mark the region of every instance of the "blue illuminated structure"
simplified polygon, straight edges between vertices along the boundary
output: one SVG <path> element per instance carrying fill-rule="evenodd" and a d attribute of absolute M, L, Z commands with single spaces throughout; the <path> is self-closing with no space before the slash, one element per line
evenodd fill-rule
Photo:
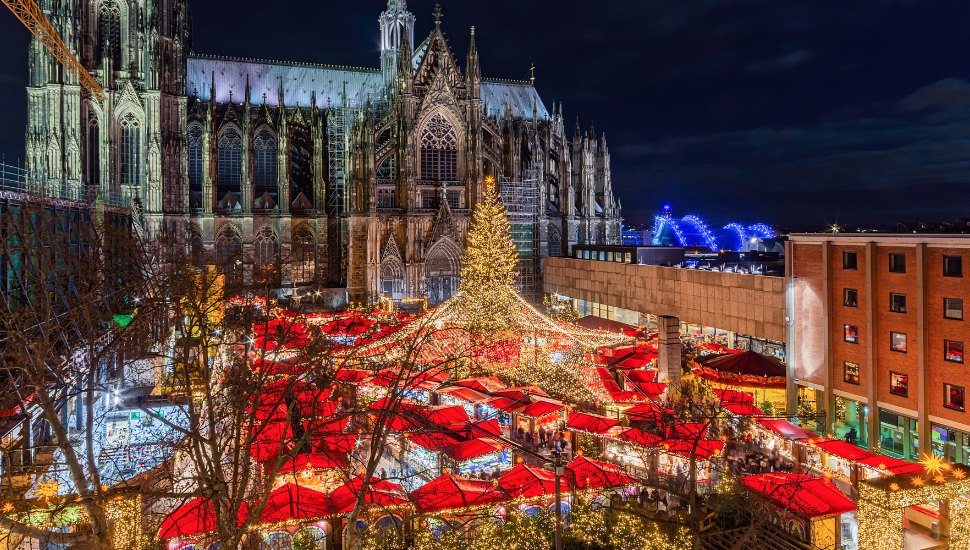
<path fill-rule="evenodd" d="M 761 223 L 745 226 L 736 222 L 726 225 L 723 229 L 728 230 L 733 237 L 730 241 L 737 244 L 736 248 L 732 248 L 719 243 L 716 233 L 703 219 L 695 215 L 688 215 L 678 220 L 673 217 L 670 205 L 664 205 L 661 213 L 655 217 L 653 229 L 653 245 L 662 245 L 665 231 L 673 234 L 674 240 L 681 246 L 705 246 L 713 251 L 726 250 L 741 250 L 753 239 L 771 239 L 775 237 L 774 232 L 770 226 Z"/>

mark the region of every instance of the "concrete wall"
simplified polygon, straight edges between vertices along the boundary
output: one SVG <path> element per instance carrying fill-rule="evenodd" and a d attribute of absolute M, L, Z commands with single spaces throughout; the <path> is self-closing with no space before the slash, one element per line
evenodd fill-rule
<path fill-rule="evenodd" d="M 685 322 L 703 325 L 782 342 L 786 341 L 784 278 L 703 271 L 564 258 L 548 257 L 543 260 L 544 291 L 561 295 L 655 315 L 674 316 Z"/>

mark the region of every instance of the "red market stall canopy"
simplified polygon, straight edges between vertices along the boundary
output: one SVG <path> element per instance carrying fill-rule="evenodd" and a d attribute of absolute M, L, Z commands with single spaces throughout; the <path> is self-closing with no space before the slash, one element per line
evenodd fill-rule
<path fill-rule="evenodd" d="M 484 394 L 491 394 L 498 391 L 505 390 L 506 386 L 499 380 L 495 377 L 480 377 L 456 381 L 448 384 L 448 386 L 456 386 L 471 389 Z"/>
<path fill-rule="evenodd" d="M 321 453 L 310 453 L 308 454 L 301 454 L 286 461 L 279 471 L 280 474 L 296 473 L 308 470 L 316 470 L 345 468 L 349 467 L 349 463 L 345 455 L 335 454 L 334 455 Z M 267 468 L 271 468 L 273 464 L 267 464 Z"/>
<path fill-rule="evenodd" d="M 735 390 L 719 389 L 713 389 L 713 391 L 722 404 L 729 403 L 750 404 L 754 403 L 754 393 Z"/>
<path fill-rule="evenodd" d="M 590 459 L 579 455 L 565 469 L 567 476 L 572 479 L 577 489 L 595 489 L 635 483 L 639 481 L 625 473 L 620 467 L 613 464 Z"/>
<path fill-rule="evenodd" d="M 639 328 L 625 323 L 614 321 L 596 316 L 590 315 L 578 319 L 575 324 L 587 329 L 604 331 L 623 334 L 628 330 L 638 334 Z"/>
<path fill-rule="evenodd" d="M 461 462 L 475 458 L 510 447 L 509 445 L 496 439 L 490 438 L 479 438 L 460 443 L 446 449 L 445 453 L 456 461 Z"/>
<path fill-rule="evenodd" d="M 636 353 L 624 358 L 616 364 L 616 368 L 631 369 L 639 369 L 645 367 L 658 357 L 658 353 L 643 352 Z"/>
<path fill-rule="evenodd" d="M 519 464 L 504 474 L 499 479 L 499 486 L 507 492 L 511 498 L 527 497 L 536 497 L 555 493 L 555 474 L 551 471 L 524 464 Z M 561 485 L 561 491 L 568 490 L 568 483 L 564 481 Z"/>
<path fill-rule="evenodd" d="M 694 441 L 705 438 L 709 426 L 705 423 L 697 422 L 683 422 L 679 420 L 675 420 L 673 424 L 669 427 L 669 437 L 672 439 L 688 439 Z"/>
<path fill-rule="evenodd" d="M 518 412 L 518 414 L 534 418 L 540 418 L 557 412 L 563 409 L 563 404 L 557 402 L 541 400 L 538 400 L 533 403 L 528 405 Z"/>
<path fill-rule="evenodd" d="M 701 459 L 707 459 L 722 452 L 724 443 L 723 441 L 703 440 L 698 441 L 678 439 L 679 440 L 664 440 L 663 447 L 668 451 L 679 454 L 685 457 L 689 458 L 693 455 Z"/>
<path fill-rule="evenodd" d="M 488 400 L 488 404 L 493 408 L 507 412 L 519 412 L 531 403 L 519 401 L 505 397 L 494 397 Z"/>
<path fill-rule="evenodd" d="M 664 415 L 675 415 L 672 410 L 662 407 L 654 403 L 644 403 L 625 410 L 624 412 L 631 421 L 646 421 L 660 423 Z"/>
<path fill-rule="evenodd" d="M 567 427 L 572 430 L 582 431 L 595 434 L 600 434 L 607 431 L 612 427 L 620 423 L 619 419 L 612 419 L 587 413 L 572 412 L 567 423 Z"/>
<path fill-rule="evenodd" d="M 635 428 L 625 428 L 611 436 L 613 438 L 638 445 L 642 447 L 653 447 L 657 445 L 662 441 L 661 437 L 645 432 Z"/>
<path fill-rule="evenodd" d="M 920 465 L 891 457 L 878 455 L 855 461 L 865 466 L 883 471 L 893 474 L 901 474 L 921 471 L 925 468 Z"/>
<path fill-rule="evenodd" d="M 412 442 L 430 451 L 434 451 L 462 443 L 462 441 L 444 433 L 436 432 L 431 432 L 427 433 L 421 433 L 412 435 L 407 438 Z"/>
<path fill-rule="evenodd" d="M 616 382 L 608 368 L 602 367 L 597 367 L 596 370 L 600 380 L 607 392 L 612 393 L 620 391 L 620 387 Z"/>
<path fill-rule="evenodd" d="M 732 414 L 740 416 L 764 416 L 765 414 L 762 410 L 750 403 L 740 403 L 726 402 L 721 405 Z"/>
<path fill-rule="evenodd" d="M 610 395 L 614 402 L 619 403 L 641 403 L 648 400 L 648 396 L 643 394 L 631 391 L 619 391 L 615 392 L 611 392 Z"/>
<path fill-rule="evenodd" d="M 294 520 L 305 520 L 333 514 L 333 508 L 330 501 L 325 493 L 291 483 L 287 483 L 270 493 L 260 518 L 261 523 L 276 523 Z"/>
<path fill-rule="evenodd" d="M 370 374 L 370 371 L 349 369 L 339 369 L 335 375 L 335 380 L 338 382 L 352 384 L 359 384 L 363 382 L 366 377 Z"/>
<path fill-rule="evenodd" d="M 757 419 L 757 422 L 767 429 L 787 439 L 796 440 L 810 440 L 820 437 L 815 433 L 800 427 L 786 420 L 780 419 Z"/>
<path fill-rule="evenodd" d="M 746 476 L 741 481 L 749 488 L 773 501 L 778 509 L 791 510 L 809 519 L 829 517 L 856 510 L 856 504 L 841 492 L 831 480 L 821 477 L 790 473 L 775 472 L 774 473 Z"/>
<path fill-rule="evenodd" d="M 876 455 L 853 445 L 845 441 L 836 439 L 826 438 L 812 440 L 811 444 L 816 447 L 828 453 L 850 461 L 856 461 L 875 457 Z"/>
<path fill-rule="evenodd" d="M 163 521 L 158 536 L 160 540 L 185 537 L 211 532 L 216 529 L 217 519 L 211 503 L 208 499 L 200 497 L 186 503 L 167 516 Z M 242 525 L 248 515 L 248 506 L 244 501 L 240 505 L 237 517 L 237 525 Z"/>
<path fill-rule="evenodd" d="M 768 386 L 786 386 L 787 369 L 784 364 L 776 359 L 751 351 L 745 351 L 740 353 L 719 355 L 704 359 L 696 364 L 695 373 L 704 378 L 714 381 L 733 385 Z"/>
<path fill-rule="evenodd" d="M 402 505 L 409 502 L 407 495 L 400 485 L 376 478 L 371 478 L 368 488 L 365 494 L 363 502 L 365 506 L 389 507 Z M 330 495 L 333 513 L 340 514 L 352 511 L 362 490 L 363 484 L 363 476 L 357 476 L 346 484 L 334 490 Z"/>
<path fill-rule="evenodd" d="M 507 499 L 506 494 L 490 482 L 484 481 L 470 480 L 454 474 L 445 474 L 416 490 L 412 495 L 418 508 L 424 512 L 428 512 L 466 508 L 485 505 Z"/>

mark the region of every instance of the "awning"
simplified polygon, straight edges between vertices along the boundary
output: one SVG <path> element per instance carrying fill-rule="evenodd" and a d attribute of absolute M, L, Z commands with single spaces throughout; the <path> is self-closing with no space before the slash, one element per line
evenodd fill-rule
<path fill-rule="evenodd" d="M 661 437 L 645 432 L 635 428 L 624 428 L 613 436 L 616 439 L 635 444 L 644 447 L 653 447 L 657 445 L 662 441 Z"/>
<path fill-rule="evenodd" d="M 479 438 L 454 445 L 446 450 L 446 454 L 458 462 L 468 460 L 501 450 L 508 447 L 507 443 L 491 438 Z"/>
<path fill-rule="evenodd" d="M 841 492 L 831 480 L 821 477 L 790 473 L 775 473 L 746 476 L 740 480 L 749 488 L 773 501 L 779 509 L 791 510 L 807 518 L 818 518 L 838 515 L 856 510 L 856 504 Z"/>
<path fill-rule="evenodd" d="M 578 456 L 566 467 L 566 473 L 578 489 L 594 489 L 636 483 L 637 479 L 625 473 L 620 467 L 610 463 L 589 459 L 583 456 Z"/>
<path fill-rule="evenodd" d="M 806 429 L 800 427 L 786 420 L 780 419 L 757 419 L 757 422 L 767 429 L 787 439 L 796 440 L 808 440 L 818 438 L 819 435 Z"/>
<path fill-rule="evenodd" d="M 411 434 L 408 438 L 411 442 L 424 448 L 430 451 L 436 451 L 454 445 L 461 443 L 461 441 L 443 433 L 433 432 L 428 433 Z"/>
<path fill-rule="evenodd" d="M 644 403 L 625 410 L 624 412 L 630 420 L 637 421 L 646 421 L 660 423 L 664 415 L 674 415 L 673 411 L 660 406 L 654 403 Z"/>
<path fill-rule="evenodd" d="M 836 439 L 825 438 L 812 441 L 812 445 L 828 453 L 850 461 L 856 461 L 863 459 L 871 458 L 877 456 L 845 441 Z"/>
<path fill-rule="evenodd" d="M 574 412 L 570 414 L 567 426 L 569 429 L 583 431 L 591 433 L 599 434 L 620 423 L 619 419 L 612 419 L 592 414 Z"/>
<path fill-rule="evenodd" d="M 689 458 L 693 455 L 701 459 L 707 459 L 711 456 L 720 454 L 723 449 L 724 442 L 719 440 L 699 440 L 701 441 L 677 439 L 675 440 L 664 440 L 662 445 L 666 450 Z"/>
<path fill-rule="evenodd" d="M 427 409 L 425 413 L 428 420 L 440 426 L 446 426 L 468 422 L 469 420 L 467 413 L 461 405 L 453 405 L 451 406 L 438 406 Z"/>
<path fill-rule="evenodd" d="M 649 398 L 646 395 L 632 391 L 616 391 L 610 393 L 612 400 L 617 403 L 640 403 L 645 401 Z"/>
<path fill-rule="evenodd" d="M 518 414 L 535 418 L 546 416 L 558 412 L 563 408 L 563 404 L 547 401 L 537 401 L 518 411 Z"/>
<path fill-rule="evenodd" d="M 216 531 L 217 519 L 211 503 L 208 499 L 200 497 L 183 504 L 163 520 L 158 536 L 159 540 L 184 537 Z M 248 515 L 248 505 L 243 501 L 239 507 L 237 518 L 238 525 L 242 525 Z"/>
<path fill-rule="evenodd" d="M 316 470 L 342 468 L 350 467 L 346 455 L 338 454 L 310 453 L 298 455 L 294 458 L 287 460 L 279 470 L 279 474 L 285 474 L 293 472 L 301 472 L 305 470 Z M 267 467 L 272 467 L 268 463 Z"/>
<path fill-rule="evenodd" d="M 304 520 L 333 514 L 333 508 L 326 494 L 303 486 L 287 483 L 270 493 L 260 518 L 261 523 L 277 523 L 292 520 Z"/>
<path fill-rule="evenodd" d="M 901 474 L 915 472 L 924 470 L 924 466 L 891 457 L 882 455 L 874 455 L 874 456 L 857 460 L 858 463 L 868 467 L 873 468 L 894 474 Z"/>
<path fill-rule="evenodd" d="M 499 484 L 512 498 L 527 497 L 535 497 L 555 493 L 555 474 L 551 471 L 524 464 L 519 464 L 504 474 L 499 479 Z M 561 491 L 568 491 L 568 480 L 561 480 Z"/>
<path fill-rule="evenodd" d="M 525 408 L 528 404 L 505 397 L 496 397 L 489 400 L 488 404 L 494 408 L 507 412 L 518 412 Z"/>
<path fill-rule="evenodd" d="M 596 330 L 600 330 L 617 333 L 624 333 L 627 329 L 636 332 L 640 329 L 636 327 L 628 324 L 615 321 L 596 316 L 590 315 L 578 319 L 575 323 L 580 326 L 589 329 Z"/>
<path fill-rule="evenodd" d="M 719 389 L 712 390 L 722 403 L 722 404 L 729 403 L 745 403 L 754 404 L 754 393 L 735 390 Z"/>
<path fill-rule="evenodd" d="M 731 413 L 735 415 L 744 416 L 765 416 L 764 412 L 752 404 L 748 403 L 739 403 L 725 402 L 727 403 L 722 403 L 723 407 Z"/>
<path fill-rule="evenodd" d="M 370 373 L 370 371 L 349 369 L 339 369 L 335 375 L 335 380 L 339 382 L 353 384 L 360 384 Z"/>
<path fill-rule="evenodd" d="M 370 482 L 363 501 L 365 506 L 387 507 L 400 505 L 408 503 L 408 498 L 401 486 L 381 479 L 371 478 Z M 349 512 L 354 509 L 358 496 L 362 492 L 363 482 L 363 477 L 359 476 L 331 492 L 330 497 L 334 512 L 338 514 Z"/>
<path fill-rule="evenodd" d="M 486 481 L 470 480 L 454 474 L 445 474 L 414 491 L 412 495 L 420 511 L 427 512 L 466 508 L 485 505 L 508 499 L 507 495 L 499 488 Z"/>

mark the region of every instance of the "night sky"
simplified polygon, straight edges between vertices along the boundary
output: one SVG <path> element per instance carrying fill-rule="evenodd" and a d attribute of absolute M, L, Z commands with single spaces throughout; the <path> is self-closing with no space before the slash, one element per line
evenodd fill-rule
<path fill-rule="evenodd" d="M 611 152 L 614 188 L 628 223 L 649 221 L 661 204 L 671 203 L 675 215 L 694 213 L 720 225 L 732 221 L 786 225 L 838 223 L 861 224 L 951 220 L 970 213 L 970 2 L 955 0 L 748 0 L 443 1 L 443 27 L 463 67 L 470 26 L 475 25 L 483 76 L 526 80 L 534 62 L 537 87 L 548 108 L 562 100 L 570 134 L 578 115 L 585 131 L 593 121 L 598 134 L 606 133 Z M 192 3 L 195 51 L 201 53 L 372 67 L 379 67 L 377 19 L 385 5 L 382 1 L 198 0 Z M 0 15 L 0 149 L 9 164 L 22 156 L 26 114 L 27 32 L 6 9 Z M 422 40 L 433 26 L 433 0 L 408 0 L 408 8 L 417 15 L 416 41 Z"/>

